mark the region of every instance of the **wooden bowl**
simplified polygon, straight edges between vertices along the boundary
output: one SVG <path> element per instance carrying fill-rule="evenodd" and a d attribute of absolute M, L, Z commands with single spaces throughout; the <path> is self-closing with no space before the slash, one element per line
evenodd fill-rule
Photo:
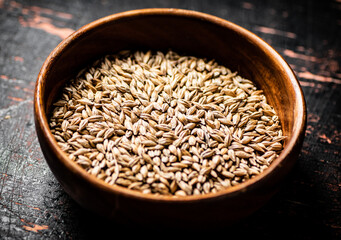
<path fill-rule="evenodd" d="M 259 37 L 239 26 L 214 16 L 194 11 L 175 9 L 143 9 L 120 13 L 102 18 L 86 25 L 61 42 L 50 54 L 43 65 L 37 79 L 34 100 L 34 109 L 36 129 L 41 147 L 47 162 L 53 173 L 67 193 L 83 207 L 102 216 L 126 219 L 133 221 L 146 223 L 169 222 L 173 225 L 196 225 L 224 223 L 233 223 L 249 215 L 264 205 L 277 190 L 297 160 L 303 141 L 306 124 L 306 107 L 301 88 L 292 70 L 279 54 Z M 282 124 L 284 135 L 288 136 L 284 149 L 278 158 L 261 174 L 245 182 L 222 191 L 200 196 L 191 196 L 175 198 L 142 193 L 117 186 L 111 186 L 91 175 L 74 162 L 68 159 L 67 155 L 59 148 L 49 128 L 47 116 L 51 109 L 51 105 L 64 83 L 74 76 L 80 70 L 88 64 L 103 56 L 124 49 L 139 49 L 166 50 L 171 49 L 177 52 L 215 60 L 256 83 L 265 93 L 269 102 L 276 110 Z"/>

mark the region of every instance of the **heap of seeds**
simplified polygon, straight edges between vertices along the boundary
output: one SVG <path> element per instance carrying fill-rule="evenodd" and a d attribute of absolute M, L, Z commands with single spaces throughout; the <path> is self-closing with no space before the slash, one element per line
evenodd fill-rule
<path fill-rule="evenodd" d="M 81 166 L 89 173 L 111 185 L 115 184 L 146 193 L 181 196 L 203 194 L 218 191 L 245 181 L 259 174 L 270 165 L 282 149 L 283 136 L 279 120 L 274 110 L 267 102 L 262 90 L 257 89 L 252 81 L 245 79 L 213 60 L 209 61 L 191 56 L 181 56 L 172 51 L 166 53 L 158 52 L 135 52 L 123 51 L 116 55 L 107 56 L 97 61 L 90 67 L 82 70 L 63 90 L 61 97 L 54 105 L 50 120 L 50 128 L 61 149 L 66 152 L 69 158 Z"/>

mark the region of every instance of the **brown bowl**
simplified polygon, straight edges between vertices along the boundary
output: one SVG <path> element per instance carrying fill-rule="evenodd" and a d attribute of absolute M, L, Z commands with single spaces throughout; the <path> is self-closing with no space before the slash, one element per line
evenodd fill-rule
<path fill-rule="evenodd" d="M 144 9 L 120 13 L 102 18 L 84 26 L 60 43 L 48 57 L 42 67 L 37 79 L 34 100 L 34 109 L 36 129 L 41 147 L 47 162 L 53 173 L 68 194 L 83 207 L 103 216 L 129 219 L 139 222 L 151 223 L 161 221 L 179 225 L 184 223 L 188 224 L 233 223 L 249 215 L 264 205 L 276 191 L 297 160 L 303 141 L 306 124 L 306 109 L 304 97 L 300 86 L 292 70 L 279 54 L 259 37 L 239 26 L 217 17 L 194 11 L 175 9 Z M 124 49 L 139 49 L 166 50 L 171 49 L 177 52 L 213 59 L 253 81 L 264 91 L 270 104 L 275 108 L 282 124 L 284 135 L 288 136 L 282 153 L 263 173 L 245 182 L 219 192 L 200 196 L 174 197 L 144 194 L 118 186 L 111 186 L 91 175 L 74 162 L 68 159 L 67 155 L 59 148 L 49 128 L 47 116 L 50 111 L 52 103 L 63 84 L 86 65 L 103 56 Z"/>

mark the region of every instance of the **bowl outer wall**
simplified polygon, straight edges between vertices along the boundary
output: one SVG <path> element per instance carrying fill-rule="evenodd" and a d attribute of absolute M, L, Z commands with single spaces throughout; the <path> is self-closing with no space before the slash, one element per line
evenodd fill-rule
<path fill-rule="evenodd" d="M 225 20 L 205 14 L 192 11 L 176 9 L 144 9 L 115 14 L 101 19 L 84 26 L 59 44 L 46 60 L 38 76 L 35 94 L 35 120 L 38 137 L 45 157 L 52 171 L 67 193 L 71 195 L 78 203 L 86 208 L 105 216 L 120 215 L 126 215 L 138 220 L 145 219 L 148 214 L 150 219 L 165 216 L 173 220 L 183 219 L 190 221 L 212 218 L 224 220 L 229 219 L 237 219 L 247 215 L 264 204 L 274 193 L 278 189 L 278 185 L 291 169 L 296 160 L 303 141 L 306 121 L 306 113 L 305 102 L 302 91 L 294 74 L 286 62 L 267 44 L 255 35 L 240 27 Z M 151 195 L 142 195 L 124 188 L 107 186 L 94 177 L 89 175 L 75 163 L 67 159 L 66 155 L 59 149 L 48 127 L 46 115 L 57 91 L 67 79 L 80 70 L 80 66 L 84 66 L 102 55 L 127 48 L 161 49 L 166 50 L 168 46 L 177 51 L 204 57 L 212 57 L 235 70 L 247 78 L 257 80 L 269 99 L 270 103 L 281 104 L 275 107 L 284 123 L 284 131 L 289 137 L 284 150 L 278 159 L 260 176 L 222 192 L 199 197 L 173 198 Z M 272 85 L 269 80 L 266 85 L 259 80 L 259 75 L 265 79 L 274 78 Z M 105 43 L 109 41 L 115 43 L 112 47 Z M 51 79 L 52 83 L 46 83 L 45 79 Z M 286 121 L 286 116 L 290 116 L 291 121 Z M 233 60 L 225 56 L 234 56 Z M 283 96 L 274 96 L 273 92 Z M 210 39 L 211 45 L 206 39 Z M 166 21 L 168 26 L 163 25 Z"/>

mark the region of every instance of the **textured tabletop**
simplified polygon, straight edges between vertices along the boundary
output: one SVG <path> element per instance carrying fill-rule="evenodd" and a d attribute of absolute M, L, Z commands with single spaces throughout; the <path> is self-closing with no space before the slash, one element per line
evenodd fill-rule
<path fill-rule="evenodd" d="M 237 237 L 245 237 L 307 239 L 341 239 L 341 68 L 341 0 L 325 1 L 279 1 L 187 0 L 178 1 L 164 0 L 128 0 L 122 1 L 98 0 L 51 1 L 43 0 L 0 0 L 0 239 L 95 239 L 106 235 L 117 238 L 121 232 L 127 237 L 137 234 L 151 238 L 168 236 L 175 237 L 185 236 L 200 236 L 205 233 L 212 236 Z M 166 7 L 196 10 L 217 16 L 235 23 L 258 35 L 280 53 L 293 69 L 301 84 L 307 104 L 307 128 L 302 151 L 292 172 L 278 193 L 262 208 L 253 215 L 232 227 L 221 227 L 203 232 L 189 229 L 185 232 L 173 231 L 172 226 L 167 226 L 163 229 L 107 221 L 86 211 L 76 204 L 63 190 L 46 163 L 36 136 L 33 115 L 33 97 L 36 78 L 43 63 L 48 55 L 63 39 L 82 26 L 96 19 L 118 12 L 151 7 Z"/>

